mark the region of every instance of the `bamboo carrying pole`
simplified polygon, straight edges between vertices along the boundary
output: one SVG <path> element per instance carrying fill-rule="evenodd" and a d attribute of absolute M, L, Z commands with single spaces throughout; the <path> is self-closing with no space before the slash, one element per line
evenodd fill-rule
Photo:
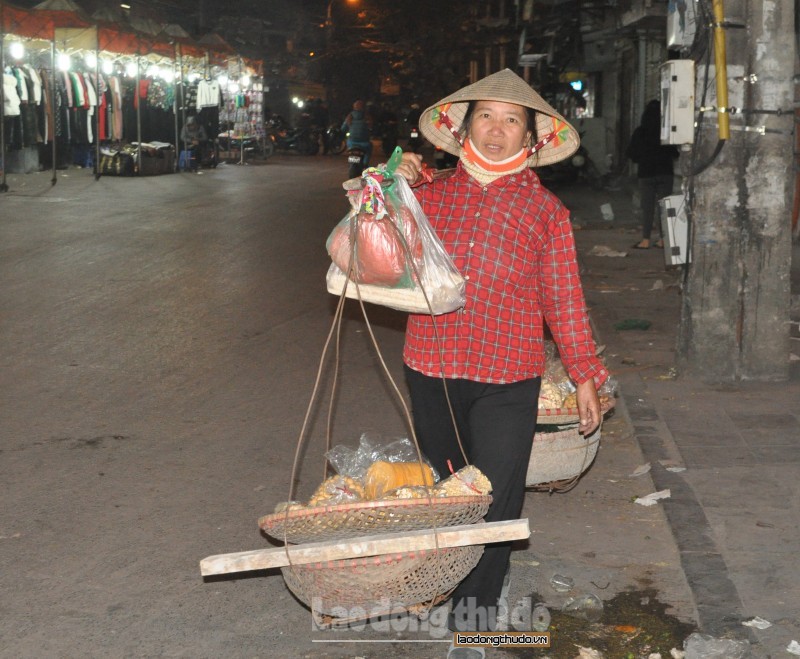
<path fill-rule="evenodd" d="M 530 534 L 528 518 L 497 522 L 481 523 L 407 532 L 364 536 L 343 540 L 312 543 L 210 556 L 200 561 L 201 575 L 208 576 L 315 563 L 404 552 L 504 542 L 528 538 Z"/>

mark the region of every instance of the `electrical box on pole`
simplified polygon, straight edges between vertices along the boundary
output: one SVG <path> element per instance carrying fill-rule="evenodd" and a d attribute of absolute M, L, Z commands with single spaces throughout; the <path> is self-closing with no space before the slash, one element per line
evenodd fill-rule
<path fill-rule="evenodd" d="M 688 252 L 688 241 L 689 235 L 686 208 L 686 197 L 682 195 L 670 195 L 659 200 L 661 223 L 661 230 L 664 243 L 664 253 L 666 265 L 681 265 L 691 262 L 691 256 Z"/>
<path fill-rule="evenodd" d="M 671 144 L 676 145 L 693 143 L 694 137 L 695 107 L 695 64 L 693 60 L 670 60 L 661 65 L 661 144 Z"/>

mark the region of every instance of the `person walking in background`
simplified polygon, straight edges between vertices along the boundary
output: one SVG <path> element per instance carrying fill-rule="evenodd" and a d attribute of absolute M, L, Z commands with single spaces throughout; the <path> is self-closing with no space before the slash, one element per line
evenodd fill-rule
<path fill-rule="evenodd" d="M 420 314 L 409 315 L 404 348 L 405 373 L 412 404 L 414 428 L 422 451 L 441 474 L 464 466 L 460 443 L 468 460 L 491 480 L 493 500 L 485 521 L 518 519 L 523 505 L 526 477 L 537 420 L 539 390 L 544 367 L 544 321 L 550 328 L 568 373 L 576 385 L 581 432 L 588 436 L 599 426 L 601 416 L 597 389 L 609 374 L 597 356 L 579 277 L 569 213 L 562 203 L 542 186 L 531 166 L 550 164 L 570 157 L 580 144 L 577 131 L 519 76 L 507 69 L 457 91 L 421 113 L 421 128 L 428 141 L 460 159 L 449 176 L 433 179 L 423 166 L 421 155 L 405 152 L 396 172 L 408 179 L 429 221 L 467 282 L 465 307 L 436 317 Z M 453 631 L 495 631 L 508 627 L 510 543 L 488 545 L 477 566 L 455 590 L 448 624 Z M 482 648 L 450 647 L 448 659 L 478 659 L 486 656 Z"/>
<path fill-rule="evenodd" d="M 651 247 L 651 241 L 658 200 L 672 194 L 674 182 L 673 161 L 678 155 L 677 147 L 673 145 L 662 145 L 660 138 L 661 121 L 660 104 L 659 100 L 651 100 L 643 112 L 640 125 L 635 129 L 625 154 L 637 165 L 637 176 L 639 184 L 642 221 L 642 239 L 632 247 L 636 249 L 647 249 Z M 660 237 L 654 244 L 658 247 L 663 247 L 663 241 Z"/>

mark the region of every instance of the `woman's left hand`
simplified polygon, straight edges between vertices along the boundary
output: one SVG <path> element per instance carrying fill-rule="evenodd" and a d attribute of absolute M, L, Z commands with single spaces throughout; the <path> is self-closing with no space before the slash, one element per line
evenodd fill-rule
<path fill-rule="evenodd" d="M 600 424 L 601 418 L 600 402 L 594 381 L 591 377 L 589 380 L 577 385 L 576 395 L 579 417 L 579 431 L 585 436 L 592 434 Z"/>

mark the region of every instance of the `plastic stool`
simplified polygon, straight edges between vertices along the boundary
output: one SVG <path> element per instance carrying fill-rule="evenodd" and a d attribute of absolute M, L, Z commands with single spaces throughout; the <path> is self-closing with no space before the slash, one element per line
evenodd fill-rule
<path fill-rule="evenodd" d="M 180 152 L 179 161 L 179 170 L 184 171 L 196 169 L 196 160 L 193 152 L 189 150 L 184 150 Z"/>

